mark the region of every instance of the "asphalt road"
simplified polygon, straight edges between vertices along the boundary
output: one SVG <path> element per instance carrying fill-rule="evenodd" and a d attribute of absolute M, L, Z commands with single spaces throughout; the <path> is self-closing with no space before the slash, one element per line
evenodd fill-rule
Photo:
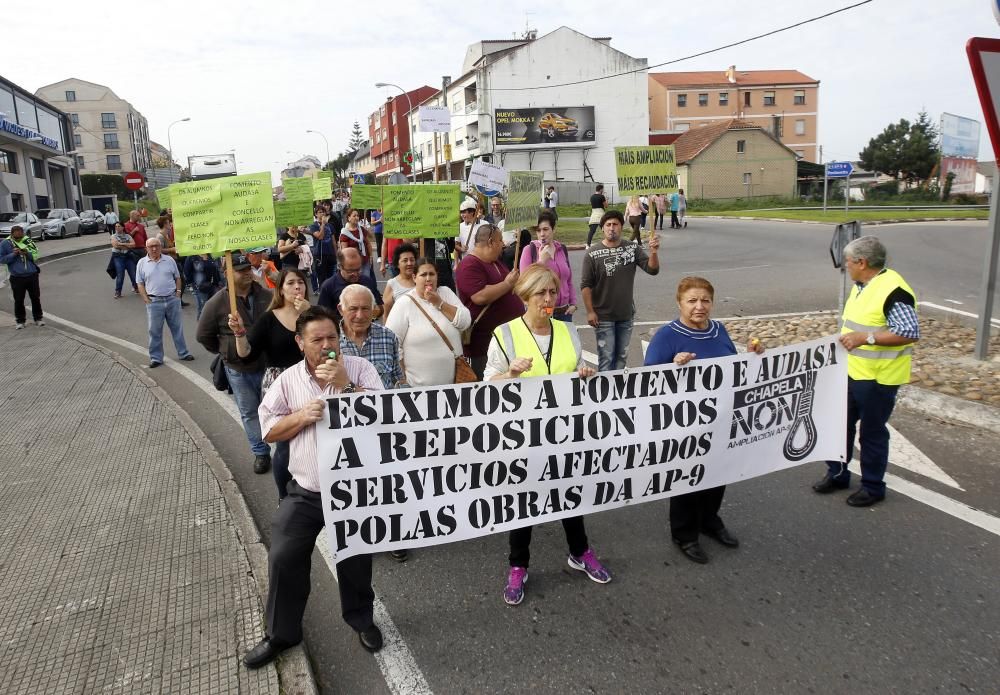
<path fill-rule="evenodd" d="M 405 565 L 376 557 L 375 586 L 432 693 L 554 692 L 847 692 L 889 690 L 905 692 L 995 692 L 1000 678 L 1000 621 L 996 577 L 1000 561 L 1000 537 L 897 493 L 870 510 L 849 509 L 840 495 L 817 497 L 807 487 L 822 471 L 817 463 L 729 487 L 722 514 L 743 547 L 731 552 L 705 539 L 712 562 L 702 567 L 685 560 L 668 542 L 666 504 L 653 503 L 588 517 L 590 541 L 616 577 L 603 587 L 566 567 L 564 538 L 559 524 L 538 527 L 534 538 L 532 569 L 524 604 L 513 609 L 500 599 L 506 572 L 506 538 L 495 536 L 415 552 Z M 666 233 L 661 253 L 667 269 L 657 278 L 642 277 L 637 286 L 638 321 L 656 321 L 674 318 L 673 290 L 680 276 L 697 272 L 716 283 L 718 317 L 835 308 L 840 275 L 831 268 L 827 252 L 831 230 L 825 226 L 695 219 L 686 230 Z M 984 223 L 886 225 L 873 230 L 889 244 L 894 264 L 925 299 L 968 301 L 976 296 L 986 239 Z M 996 454 L 1000 436 L 899 410 L 893 424 L 960 483 L 960 492 L 899 469 L 896 474 L 995 515 L 1000 515 Z M 134 294 L 116 301 L 104 270 L 106 251 L 52 262 L 42 270 L 43 303 L 47 312 L 136 345 L 145 346 L 145 309 Z M 335 585 L 318 554 L 314 556 L 314 585 L 306 622 L 306 640 L 323 693 L 390 692 L 376 661 L 364 653 L 340 619 Z M 276 499 L 270 476 L 254 476 L 243 430 L 196 386 L 171 370 L 148 372 L 197 421 L 232 469 L 266 540 Z M 206 377 L 210 356 L 194 343 L 194 306 L 186 310 L 185 332 L 197 360 L 189 365 Z M 105 343 L 140 365 L 146 354 Z M 582 330 L 585 347 L 593 350 L 592 332 Z M 9 295 L 3 292 L 0 308 L 11 311 Z"/>

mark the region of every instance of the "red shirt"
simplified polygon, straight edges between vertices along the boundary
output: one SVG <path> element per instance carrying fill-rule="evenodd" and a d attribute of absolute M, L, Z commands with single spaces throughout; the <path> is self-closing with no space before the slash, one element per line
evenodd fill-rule
<path fill-rule="evenodd" d="M 146 229 L 142 223 L 129 221 L 125 223 L 124 227 L 125 231 L 131 235 L 135 242 L 135 246 L 136 250 L 145 251 L 145 245 L 147 240 Z"/>

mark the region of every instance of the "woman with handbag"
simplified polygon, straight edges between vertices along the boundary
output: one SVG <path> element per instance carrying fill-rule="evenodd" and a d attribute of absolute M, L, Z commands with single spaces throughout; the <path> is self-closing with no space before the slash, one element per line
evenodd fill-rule
<path fill-rule="evenodd" d="M 308 278 L 304 271 L 297 268 L 287 267 L 282 270 L 269 309 L 246 330 L 239 315 L 231 316 L 229 324 L 236 337 L 237 352 L 241 358 L 253 360 L 263 354 L 266 366 L 262 384 L 262 397 L 281 372 L 302 360 L 302 354 L 295 340 L 295 327 L 300 314 L 310 306 Z M 272 470 L 280 501 L 287 495 L 286 486 L 292 478 L 288 470 L 289 454 L 289 442 L 278 442 L 272 459 Z"/>
<path fill-rule="evenodd" d="M 470 380 L 471 370 L 462 356 L 461 332 L 472 324 L 469 311 L 449 288 L 437 286 L 437 268 L 433 258 L 421 258 L 416 263 L 415 288 L 397 301 L 386 323 L 386 327 L 396 335 L 399 341 L 401 359 L 408 384 L 415 387 L 460 383 Z"/>
<path fill-rule="evenodd" d="M 484 378 L 494 380 L 575 373 L 583 379 L 592 376 L 597 372 L 583 361 L 581 345 L 575 327 L 570 323 L 553 319 L 552 313 L 559 295 L 560 280 L 557 274 L 544 265 L 536 264 L 527 268 L 516 283 L 514 291 L 526 306 L 524 315 L 495 328 L 488 352 Z M 583 572 L 594 582 L 607 584 L 613 577 L 597 558 L 588 541 L 582 515 L 562 519 L 569 550 L 567 560 L 569 567 Z M 532 526 L 512 530 L 509 536 L 509 573 L 503 596 L 507 605 L 518 605 L 523 599 L 529 561 Z"/>

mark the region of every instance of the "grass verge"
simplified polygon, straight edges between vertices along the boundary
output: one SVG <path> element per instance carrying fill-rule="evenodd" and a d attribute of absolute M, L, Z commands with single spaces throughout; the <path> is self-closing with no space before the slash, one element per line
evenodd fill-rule
<path fill-rule="evenodd" d="M 829 209 L 825 212 L 818 210 L 749 211 L 715 212 L 697 212 L 689 211 L 688 215 L 692 217 L 708 215 L 731 217 L 748 217 L 823 222 L 836 224 L 857 220 L 863 222 L 897 220 L 930 219 L 960 219 L 987 220 L 990 212 L 984 209 L 962 210 L 951 209 L 941 210 L 869 210 L 849 211 L 845 213 L 843 209 L 835 210 Z"/>

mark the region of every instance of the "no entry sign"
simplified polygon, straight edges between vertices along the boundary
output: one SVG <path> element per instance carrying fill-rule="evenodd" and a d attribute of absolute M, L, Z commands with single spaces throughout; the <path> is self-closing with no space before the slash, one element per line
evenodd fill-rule
<path fill-rule="evenodd" d="M 124 175 L 124 183 L 126 188 L 133 191 L 141 189 L 145 182 L 145 180 L 142 174 L 138 172 L 130 172 Z"/>

